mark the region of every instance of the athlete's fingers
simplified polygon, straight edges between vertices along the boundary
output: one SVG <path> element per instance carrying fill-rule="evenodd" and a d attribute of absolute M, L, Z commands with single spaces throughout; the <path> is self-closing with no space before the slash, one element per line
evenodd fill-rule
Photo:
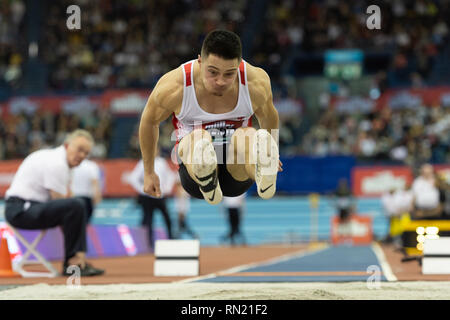
<path fill-rule="evenodd" d="M 283 164 L 280 159 L 279 162 L 278 171 L 281 172 L 283 171 L 283 167 L 282 169 Z"/>
<path fill-rule="evenodd" d="M 159 183 L 155 183 L 154 189 L 155 195 L 155 196 L 159 198 L 160 196 L 161 198 L 161 196 L 160 184 Z"/>
<path fill-rule="evenodd" d="M 144 190 L 143 188 L 144 193 L 149 194 L 147 195 L 152 195 L 154 192 L 152 187 L 150 186 L 144 186 Z"/>
<path fill-rule="evenodd" d="M 144 177 L 144 189 L 143 191 L 147 194 L 153 197 L 161 197 L 160 185 L 160 181 L 158 175 L 154 173 L 150 173 Z"/>

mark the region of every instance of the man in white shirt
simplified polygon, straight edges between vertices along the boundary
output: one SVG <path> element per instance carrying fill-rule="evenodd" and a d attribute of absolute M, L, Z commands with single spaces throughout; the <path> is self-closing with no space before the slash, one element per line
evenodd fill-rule
<path fill-rule="evenodd" d="M 406 213 L 411 213 L 413 209 L 413 201 L 414 197 L 413 192 L 411 189 L 411 184 L 408 184 L 405 189 L 401 188 L 396 191 L 394 195 L 394 200 L 396 204 L 397 214 L 399 216 Z"/>
<path fill-rule="evenodd" d="M 73 196 L 82 199 L 86 207 L 87 221 L 89 223 L 95 206 L 102 201 L 101 180 L 101 176 L 100 169 L 96 162 L 89 159 L 86 159 L 81 162 L 81 164 L 73 169 L 72 172 L 71 191 Z"/>
<path fill-rule="evenodd" d="M 397 208 L 396 193 L 396 189 L 392 187 L 389 191 L 382 194 L 381 200 L 385 213 L 386 217 L 390 219 L 393 217 L 397 216 Z"/>
<path fill-rule="evenodd" d="M 64 236 L 65 255 L 63 265 L 63 275 L 71 275 L 67 271 L 68 265 L 79 265 L 81 276 L 92 276 L 104 274 L 104 270 L 95 268 L 86 262 L 86 214 L 83 202 L 76 198 L 68 198 L 70 195 L 69 186 L 71 169 L 79 165 L 88 155 L 94 143 L 91 133 L 78 129 L 68 135 L 63 145 L 56 148 L 35 151 L 26 157 L 19 167 L 8 190 L 5 195 L 5 218 L 11 225 L 20 229 L 47 229 L 60 226 Z"/>
<path fill-rule="evenodd" d="M 414 181 L 412 185 L 413 199 L 414 207 L 414 211 L 413 218 L 426 218 L 435 217 L 439 216 L 442 212 L 442 208 L 440 202 L 439 191 L 437 184 L 434 168 L 429 164 L 424 164 L 421 168 L 421 174 Z"/>
<path fill-rule="evenodd" d="M 167 208 L 166 201 L 167 196 L 171 194 L 175 181 L 175 175 L 169 167 L 165 159 L 159 156 L 155 157 L 155 171 L 161 178 L 161 197 L 157 198 L 150 196 L 144 192 L 144 167 L 143 160 L 139 161 L 127 179 L 129 184 L 138 192 L 138 202 L 141 206 L 143 210 L 143 217 L 142 224 L 148 227 L 148 239 L 150 248 L 154 249 L 153 226 L 153 213 L 155 209 L 159 209 L 163 216 L 166 225 L 167 233 L 169 239 L 173 239 L 172 230 L 172 226 L 170 216 Z"/>
<path fill-rule="evenodd" d="M 381 199 L 382 205 L 384 209 L 385 214 L 388 219 L 389 223 L 389 229 L 388 234 L 385 239 L 385 243 L 390 243 L 394 240 L 392 236 L 392 230 L 395 218 L 399 217 L 402 214 L 409 211 L 403 211 L 403 208 L 405 208 L 405 204 L 402 204 L 403 196 L 403 190 L 393 187 L 387 192 L 383 193 Z"/>

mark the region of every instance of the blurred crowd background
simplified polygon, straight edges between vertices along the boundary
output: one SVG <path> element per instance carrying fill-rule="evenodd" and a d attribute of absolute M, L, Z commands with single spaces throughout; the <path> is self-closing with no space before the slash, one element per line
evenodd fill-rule
<path fill-rule="evenodd" d="M 239 34 L 242 40 L 245 60 L 266 70 L 271 77 L 275 104 L 280 114 L 280 151 L 282 155 L 353 155 L 362 163 L 385 162 L 413 165 L 426 162 L 445 163 L 450 161 L 450 105 L 405 104 L 395 109 L 368 110 L 362 106 L 346 112 L 332 107 L 333 99 L 359 97 L 375 102 L 386 90 L 396 88 L 422 88 L 449 84 L 450 77 L 450 58 L 449 32 L 450 0 L 410 0 L 375 1 L 381 7 L 382 27 L 379 31 L 366 28 L 367 15 L 365 9 L 374 1 L 300 0 L 202 0 L 118 1 L 108 0 L 48 1 L 0 0 L 0 101 L 2 113 L 0 125 L 0 159 L 21 158 L 42 146 L 59 144 L 65 132 L 77 127 L 86 128 L 94 134 L 97 144 L 92 156 L 99 158 L 140 157 L 136 124 L 125 130 L 119 124 L 127 120 L 104 109 L 91 111 L 84 114 L 45 112 L 6 114 L 2 103 L 13 97 L 40 95 L 95 95 L 110 89 L 142 89 L 150 91 L 161 75 L 186 61 L 196 58 L 205 35 L 214 28 L 226 28 Z M 323 54 L 326 49 L 361 49 L 364 54 L 362 74 L 358 79 L 342 80 L 328 79 L 324 74 Z M 81 8 L 81 30 L 68 30 L 66 8 L 75 3 Z M 163 149 L 170 149 L 171 120 L 161 125 Z M 110 151 L 119 140 L 128 146 L 118 153 Z"/>

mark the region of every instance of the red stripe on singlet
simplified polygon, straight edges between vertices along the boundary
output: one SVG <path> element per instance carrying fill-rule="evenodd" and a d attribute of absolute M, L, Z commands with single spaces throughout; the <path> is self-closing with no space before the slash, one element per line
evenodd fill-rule
<path fill-rule="evenodd" d="M 190 64 L 185 64 L 184 67 L 186 78 L 186 87 L 190 86 L 192 84 L 191 81 L 191 71 L 192 63 L 188 63 Z"/>
<path fill-rule="evenodd" d="M 246 84 L 245 80 L 244 63 L 242 60 L 239 66 L 240 76 L 241 80 L 241 84 L 244 85 Z"/>
<path fill-rule="evenodd" d="M 174 127 L 176 135 L 177 141 L 178 139 L 178 135 L 179 125 L 179 121 L 175 115 L 174 111 L 172 114 L 172 123 Z"/>
<path fill-rule="evenodd" d="M 174 127 L 175 131 L 176 138 L 176 142 L 174 146 L 174 149 L 177 154 L 178 151 L 178 147 L 180 140 L 178 135 L 179 127 L 179 121 L 176 117 L 174 112 L 172 115 L 172 123 Z"/>

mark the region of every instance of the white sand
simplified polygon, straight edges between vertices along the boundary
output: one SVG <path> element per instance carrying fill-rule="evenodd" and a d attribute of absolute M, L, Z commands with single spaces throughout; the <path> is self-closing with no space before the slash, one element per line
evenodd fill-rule
<path fill-rule="evenodd" d="M 228 300 L 232 299 L 241 300 L 249 299 L 254 300 L 354 300 L 392 300 L 396 299 L 409 300 L 425 300 L 429 299 L 450 300 L 450 281 L 443 282 L 419 281 L 412 282 L 381 282 L 379 288 L 368 288 L 367 282 L 333 283 L 320 283 L 316 282 L 304 283 L 187 283 L 153 284 L 83 285 L 77 288 L 72 288 L 67 286 L 40 284 L 13 288 L 0 291 L 0 300 L 38 299 L 43 300 L 82 300 L 86 299 L 93 300 L 106 300 L 110 299 L 125 300 L 159 300 Z"/>

